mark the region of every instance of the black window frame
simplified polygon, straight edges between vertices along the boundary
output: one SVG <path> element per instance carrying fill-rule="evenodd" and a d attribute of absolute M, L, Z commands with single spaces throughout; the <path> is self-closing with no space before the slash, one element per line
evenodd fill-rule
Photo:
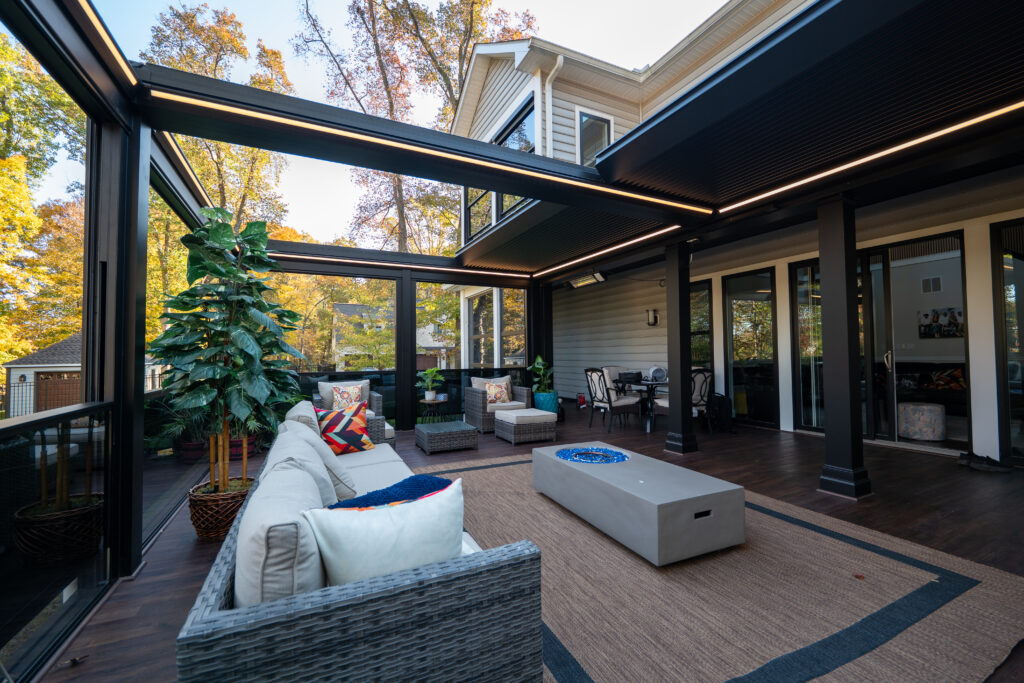
<path fill-rule="evenodd" d="M 580 109 L 577 114 L 577 139 L 578 143 L 577 156 L 577 162 L 581 165 L 589 167 L 596 167 L 596 155 L 594 164 L 584 164 L 583 157 L 584 146 L 582 137 L 583 133 L 583 117 L 586 116 L 593 119 L 604 121 L 607 125 L 606 138 L 606 142 L 599 152 L 609 146 L 612 141 L 613 129 L 613 118 L 610 116 L 601 115 L 588 111 Z"/>

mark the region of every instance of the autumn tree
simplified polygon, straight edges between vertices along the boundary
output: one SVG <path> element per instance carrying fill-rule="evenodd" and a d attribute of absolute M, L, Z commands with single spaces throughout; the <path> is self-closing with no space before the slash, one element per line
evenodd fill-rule
<path fill-rule="evenodd" d="M 154 190 L 150 189 L 147 252 L 146 341 L 150 342 L 164 331 L 167 323 L 159 317 L 166 312 L 165 303 L 168 298 L 184 290 L 188 285 L 186 275 L 187 250 L 180 240 L 189 230 L 180 219 Z"/>
<path fill-rule="evenodd" d="M 291 93 L 293 87 L 286 73 L 281 53 L 258 41 L 255 55 L 250 54 L 241 22 L 235 14 L 225 9 L 210 9 L 207 4 L 172 6 L 162 13 L 151 30 L 151 41 L 139 56 L 145 61 L 229 82 L 237 66 L 253 70 L 246 83 L 251 86 L 278 93 Z M 276 190 L 286 163 L 283 154 L 218 141 L 180 136 L 178 141 L 201 181 L 211 193 L 214 202 L 233 213 L 236 230 L 248 221 L 257 220 L 280 223 L 286 211 L 285 203 Z"/>

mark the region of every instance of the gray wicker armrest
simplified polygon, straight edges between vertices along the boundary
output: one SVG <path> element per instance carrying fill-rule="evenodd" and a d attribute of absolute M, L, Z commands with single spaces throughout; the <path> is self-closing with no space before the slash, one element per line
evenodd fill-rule
<path fill-rule="evenodd" d="M 176 640 L 179 681 L 323 680 L 406 679 L 463 680 L 485 678 L 499 680 L 542 679 L 540 551 L 533 543 L 523 541 L 428 565 L 243 608 L 232 609 L 238 527 L 249 501 L 245 501 Z"/>
<path fill-rule="evenodd" d="M 374 415 L 376 416 L 367 418 L 367 432 L 370 439 L 374 444 L 383 443 L 385 440 L 385 418 L 381 415 Z"/>
<path fill-rule="evenodd" d="M 322 398 L 319 392 L 315 391 L 312 394 L 311 402 L 315 408 L 322 409 Z"/>
<path fill-rule="evenodd" d="M 526 408 L 532 408 L 532 392 L 530 388 L 517 386 L 513 386 L 512 388 L 514 400 L 525 403 Z"/>
<path fill-rule="evenodd" d="M 380 393 L 371 391 L 369 397 L 369 409 L 373 411 L 376 415 L 383 416 L 383 397 Z"/>
<path fill-rule="evenodd" d="M 487 401 L 487 394 L 486 390 L 472 387 L 465 387 L 465 406 L 466 412 L 486 413 Z"/>

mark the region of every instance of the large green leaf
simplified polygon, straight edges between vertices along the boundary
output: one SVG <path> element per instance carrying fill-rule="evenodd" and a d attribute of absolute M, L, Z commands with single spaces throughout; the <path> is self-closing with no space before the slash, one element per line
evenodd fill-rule
<path fill-rule="evenodd" d="M 262 357 L 263 352 L 260 346 L 252 335 L 244 329 L 238 326 L 233 326 L 230 330 L 230 336 L 231 340 L 237 347 L 257 360 Z"/>
<path fill-rule="evenodd" d="M 226 393 L 228 408 L 231 414 L 240 421 L 245 421 L 251 415 L 252 411 L 248 398 L 239 386 L 232 386 L 227 389 Z"/>
<path fill-rule="evenodd" d="M 275 321 L 271 317 L 255 308 L 251 307 L 246 309 L 246 313 L 250 319 L 257 324 L 263 326 L 278 336 L 282 333 L 281 329 Z"/>
<path fill-rule="evenodd" d="M 260 404 L 264 404 L 270 396 L 273 390 L 272 384 L 261 374 L 257 375 L 247 370 L 238 374 L 239 383 L 246 393 Z"/>
<path fill-rule="evenodd" d="M 211 227 L 208 239 L 210 243 L 222 249 L 233 249 L 238 245 L 232 227 L 229 223 L 222 222 L 218 222 Z"/>
<path fill-rule="evenodd" d="M 213 387 L 202 385 L 171 400 L 174 406 L 180 410 L 186 410 L 193 409 L 205 406 L 215 399 L 217 395 L 217 391 Z"/>
<path fill-rule="evenodd" d="M 222 364 L 212 363 L 204 363 L 193 366 L 189 374 L 189 378 L 193 381 L 209 379 L 221 379 L 230 375 L 231 373 L 229 368 Z"/>

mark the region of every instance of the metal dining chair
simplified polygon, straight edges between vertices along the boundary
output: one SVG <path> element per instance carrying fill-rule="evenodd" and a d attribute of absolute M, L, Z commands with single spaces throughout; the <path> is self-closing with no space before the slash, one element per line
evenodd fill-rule
<path fill-rule="evenodd" d="M 632 414 L 635 410 L 637 417 L 641 420 L 641 402 L 639 396 L 618 396 L 609 388 L 604 370 L 597 368 L 587 368 L 585 372 L 590 399 L 591 414 L 589 423 L 589 427 L 593 426 L 594 411 L 601 410 L 603 422 L 606 412 L 609 416 L 607 432 L 610 432 L 615 416 L 626 416 Z"/>

